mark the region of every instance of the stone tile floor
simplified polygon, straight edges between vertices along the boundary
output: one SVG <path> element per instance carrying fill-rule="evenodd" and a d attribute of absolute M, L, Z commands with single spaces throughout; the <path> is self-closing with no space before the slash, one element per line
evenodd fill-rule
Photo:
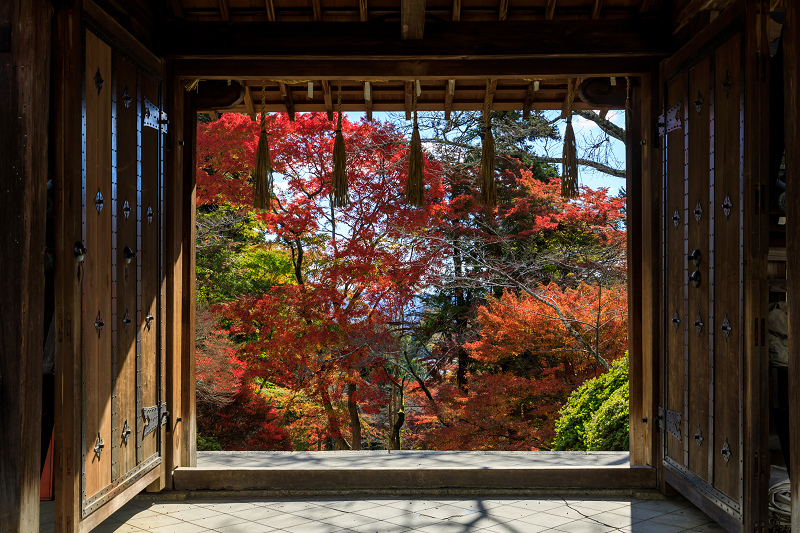
<path fill-rule="evenodd" d="M 686 500 L 649 500 L 619 497 L 535 496 L 522 499 L 509 497 L 354 498 L 216 500 L 191 499 L 180 501 L 158 500 L 132 500 L 94 530 L 98 533 L 270 533 L 396 533 L 407 532 L 454 533 L 476 532 L 483 533 L 603 533 L 615 531 L 630 533 L 669 533 L 714 531 L 722 533 L 723 529 Z M 53 532 L 53 507 L 51 501 L 42 507 L 40 532 Z"/>

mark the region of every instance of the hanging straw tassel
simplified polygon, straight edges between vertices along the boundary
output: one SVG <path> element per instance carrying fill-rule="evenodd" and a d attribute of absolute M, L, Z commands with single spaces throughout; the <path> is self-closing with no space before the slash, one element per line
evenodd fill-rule
<path fill-rule="evenodd" d="M 337 101 L 338 109 L 338 118 L 333 153 L 334 173 L 332 197 L 332 201 L 333 207 L 345 207 L 349 204 L 348 191 L 348 187 L 346 171 L 346 151 L 342 131 L 341 83 L 338 88 L 338 97 Z"/>
<path fill-rule="evenodd" d="M 409 160 L 408 173 L 406 187 L 406 200 L 408 204 L 417 207 L 423 207 L 424 203 L 424 181 L 423 156 L 421 143 L 421 139 L 418 126 L 417 105 L 417 94 L 414 90 L 413 103 L 413 130 L 409 153 Z"/>
<path fill-rule="evenodd" d="M 490 86 L 489 80 L 487 81 L 485 102 L 484 105 L 484 117 L 485 121 L 482 147 L 480 175 L 481 191 L 481 196 L 480 200 L 482 205 L 488 207 L 495 207 L 497 203 L 496 194 L 495 165 L 495 145 L 492 131 L 491 118 L 491 113 L 489 108 Z"/>
<path fill-rule="evenodd" d="M 578 167 L 576 141 L 571 121 L 575 87 L 575 80 L 571 79 L 568 81 L 566 105 L 565 111 L 567 123 L 564 138 L 561 190 L 561 197 L 565 199 L 573 199 L 578 197 Z"/>
<path fill-rule="evenodd" d="M 266 131 L 265 110 L 266 106 L 265 101 L 265 84 L 262 84 L 262 95 L 259 139 L 256 152 L 256 165 L 253 175 L 254 179 L 253 204 L 254 208 L 270 210 L 271 206 L 271 199 L 273 192 L 273 178 L 272 165 L 269 147 L 268 136 Z"/>

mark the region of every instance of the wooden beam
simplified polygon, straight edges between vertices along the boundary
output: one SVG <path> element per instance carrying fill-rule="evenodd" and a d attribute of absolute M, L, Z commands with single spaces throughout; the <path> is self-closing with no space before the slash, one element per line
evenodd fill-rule
<path fill-rule="evenodd" d="M 372 120 L 373 104 L 373 99 L 371 91 L 371 82 L 364 82 L 364 96 L 366 113 L 368 122 Z"/>
<path fill-rule="evenodd" d="M 461 13 L 461 0 L 453 0 L 452 15 L 452 21 L 456 22 L 460 21 Z"/>
<path fill-rule="evenodd" d="M 507 16 L 509 0 L 501 0 L 500 3 L 498 18 L 499 21 L 502 21 L 506 20 Z"/>
<path fill-rule="evenodd" d="M 584 77 L 637 76 L 650 71 L 657 62 L 655 57 L 612 56 L 601 60 L 586 58 L 537 58 L 475 59 L 468 61 L 456 59 L 439 60 L 411 59 L 385 59 L 381 60 L 347 59 L 336 61 L 325 59 L 216 59 L 212 58 L 175 60 L 176 70 L 181 77 L 193 79 L 225 79 L 232 77 L 260 82 L 268 71 L 271 80 L 326 79 L 334 79 L 346 81 L 362 81 L 366 79 L 418 79 L 425 81 L 484 79 L 491 77 L 499 79 Z"/>
<path fill-rule="evenodd" d="M 523 106 L 523 119 L 527 120 L 529 118 L 533 103 L 535 99 L 535 82 L 531 81 L 528 85 L 526 95 Z"/>
<path fill-rule="evenodd" d="M 783 34 L 784 66 L 784 130 L 786 147 L 795 147 L 800 145 L 800 71 L 797 67 L 800 62 L 800 5 L 792 0 L 785 3 Z M 800 314 L 792 313 L 789 317 L 789 363 L 788 370 L 789 412 L 793 414 L 790 418 L 790 433 L 791 437 L 790 460 L 793 466 L 791 479 L 792 519 L 793 528 L 800 524 L 800 419 L 797 415 L 800 411 Z M 788 285 L 787 298 L 794 302 L 800 302 L 800 252 L 800 219 L 795 216 L 787 217 L 786 229 L 787 239 L 787 272 L 791 273 L 787 278 Z M 786 149 L 786 197 L 788 213 L 800 213 L 800 153 L 795 149 Z"/>
<path fill-rule="evenodd" d="M 239 82 L 245 87 L 245 92 L 244 103 L 246 111 L 252 121 L 256 121 L 256 112 L 254 107 L 254 103 L 252 97 L 251 89 L 243 80 Z"/>
<path fill-rule="evenodd" d="M 405 81 L 405 116 L 406 120 L 410 120 L 412 115 L 412 104 L 413 98 L 412 94 L 414 83 L 413 81 Z"/>
<path fill-rule="evenodd" d="M 278 82 L 279 89 L 288 115 L 291 122 L 295 122 L 295 112 L 294 105 L 289 87 L 283 82 Z"/>
<path fill-rule="evenodd" d="M 184 14 L 183 7 L 180 0 L 168 0 L 168 3 L 171 7 L 173 11 L 174 16 L 178 18 L 184 18 Z"/>
<path fill-rule="evenodd" d="M 524 21 L 482 22 L 430 22 L 425 25 L 425 39 L 391 40 L 386 37 L 395 33 L 394 24 L 386 22 L 373 22 L 366 24 L 359 22 L 283 22 L 265 31 L 262 23 L 241 22 L 234 25 L 217 22 L 183 22 L 166 23 L 161 27 L 159 48 L 165 58 L 184 59 L 193 58 L 256 59 L 358 59 L 366 61 L 393 58 L 472 60 L 482 58 L 500 59 L 549 58 L 569 59 L 590 58 L 596 61 L 605 61 L 615 56 L 664 58 L 671 52 L 669 29 L 662 19 L 630 20 L 614 20 Z"/>
<path fill-rule="evenodd" d="M 313 17 L 314 22 L 320 22 L 322 19 L 321 0 L 311 0 L 312 5 Z"/>
<path fill-rule="evenodd" d="M 553 20 L 554 16 L 555 8 L 556 8 L 557 0 L 547 0 L 545 12 L 545 20 Z"/>
<path fill-rule="evenodd" d="M 367 22 L 368 20 L 368 0 L 359 0 L 359 2 L 360 18 L 361 22 Z"/>
<path fill-rule="evenodd" d="M 445 120 L 449 121 L 451 116 L 453 100 L 455 91 L 455 79 L 450 79 L 446 82 L 445 97 Z"/>
<path fill-rule="evenodd" d="M 272 22 L 276 22 L 276 15 L 275 8 L 273 0 L 265 0 L 265 7 L 268 21 Z"/>
<path fill-rule="evenodd" d="M 0 42 L 0 106 L 0 174 L 3 178 L 3 193 L 0 197 L 2 217 L 0 275 L 0 292 L 4 299 L 0 322 L 0 428 L 2 442 L 0 449 L 0 522 L 3 532 L 39 531 L 39 509 L 42 396 L 42 350 L 44 343 L 45 282 L 43 252 L 45 248 L 46 218 L 46 183 L 48 179 L 48 138 L 49 106 L 39 104 L 50 101 L 50 64 L 53 6 L 46 0 L 9 0 L 0 9 L 0 27 L 3 34 Z M 58 337 L 64 331 L 57 327 Z M 80 189 L 73 181 L 70 186 Z"/>
<path fill-rule="evenodd" d="M 230 11 L 229 0 L 219 0 L 219 7 L 222 19 L 227 22 L 231 21 L 230 20 Z"/>
<path fill-rule="evenodd" d="M 591 16 L 592 19 L 599 19 L 601 10 L 603 5 L 603 0 L 594 0 Z"/>
<path fill-rule="evenodd" d="M 321 80 L 321 84 L 323 91 L 323 96 L 326 114 L 329 121 L 333 121 L 334 119 L 331 90 L 330 85 L 328 80 Z"/>
<path fill-rule="evenodd" d="M 406 40 L 422 40 L 425 26 L 425 0 L 401 0 L 401 39 Z"/>

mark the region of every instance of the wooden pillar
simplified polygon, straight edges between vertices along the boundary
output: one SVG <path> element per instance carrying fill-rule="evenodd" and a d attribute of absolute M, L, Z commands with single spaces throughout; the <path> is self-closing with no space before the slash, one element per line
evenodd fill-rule
<path fill-rule="evenodd" d="M 626 144 L 626 192 L 628 279 L 628 344 L 630 393 L 629 397 L 630 429 L 630 461 L 632 465 L 645 465 L 644 440 L 645 427 L 643 421 L 643 383 L 642 366 L 643 360 L 642 339 L 642 296 L 645 289 L 642 284 L 642 264 L 644 259 L 641 253 L 642 245 L 642 160 L 641 85 L 631 78 L 630 101 L 629 109 L 633 112 L 626 112 L 625 140 Z"/>
<path fill-rule="evenodd" d="M 196 239 L 196 162 L 197 120 L 196 108 L 194 104 L 194 93 L 184 93 L 183 118 L 183 158 L 182 209 L 183 269 L 181 358 L 181 403 L 182 407 L 181 438 L 181 465 L 195 467 L 197 459 L 196 436 L 195 353 L 195 322 L 196 306 L 195 263 Z"/>
<path fill-rule="evenodd" d="M 0 129 L 0 286 L 3 303 L 0 313 L 0 474 L 0 529 L 10 532 L 37 531 L 39 526 L 40 453 L 44 294 L 44 264 L 48 133 L 52 7 L 46 0 L 4 0 L 0 5 Z"/>
<path fill-rule="evenodd" d="M 789 314 L 789 411 L 795 415 L 790 418 L 790 429 L 791 445 L 790 452 L 792 468 L 791 488 L 792 494 L 792 531 L 800 531 L 800 415 L 800 332 L 800 289 L 800 208 L 800 116 L 800 34 L 800 4 L 791 0 L 785 3 L 783 34 L 784 58 L 784 86 L 786 165 L 787 235 L 787 299 L 793 310 Z"/>

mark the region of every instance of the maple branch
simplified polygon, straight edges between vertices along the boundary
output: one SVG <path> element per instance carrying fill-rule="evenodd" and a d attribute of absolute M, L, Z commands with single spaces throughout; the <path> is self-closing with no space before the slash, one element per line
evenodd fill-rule
<path fill-rule="evenodd" d="M 574 115 L 578 115 L 595 123 L 602 131 L 624 143 L 626 142 L 626 133 L 623 127 L 618 126 L 609 120 L 601 117 L 596 112 L 587 110 L 578 110 L 573 112 Z"/>
<path fill-rule="evenodd" d="M 407 351 L 404 350 L 404 356 L 408 364 L 407 369 L 415 379 L 422 389 L 424 393 L 430 402 L 438 419 L 445 427 L 449 427 L 449 424 L 442 420 L 441 416 L 439 414 L 439 410 L 438 406 L 433 397 L 430 391 L 427 387 L 424 382 L 417 374 L 413 369 L 413 365 L 408 355 Z"/>

